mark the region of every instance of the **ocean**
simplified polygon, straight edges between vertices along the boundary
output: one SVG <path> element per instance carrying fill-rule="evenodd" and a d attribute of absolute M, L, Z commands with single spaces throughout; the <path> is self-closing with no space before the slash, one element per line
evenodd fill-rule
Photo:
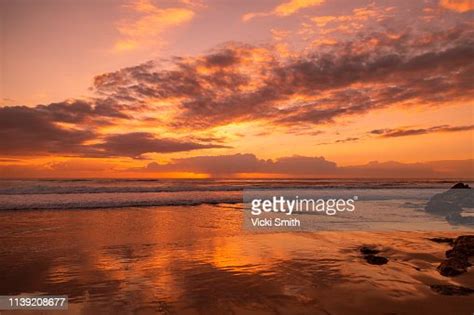
<path fill-rule="evenodd" d="M 145 206 L 160 206 L 183 205 L 214 204 L 226 203 L 233 204 L 242 202 L 242 190 L 247 189 L 274 190 L 279 189 L 324 190 L 329 191 L 337 189 L 356 189 L 365 190 L 402 189 L 406 191 L 423 191 L 430 190 L 436 192 L 448 189 L 457 182 L 452 180 L 406 180 L 380 179 L 376 180 L 312 179 L 215 179 L 152 180 L 144 179 L 60 179 L 56 180 L 0 180 L 0 210 L 55 209 L 110 208 Z"/>

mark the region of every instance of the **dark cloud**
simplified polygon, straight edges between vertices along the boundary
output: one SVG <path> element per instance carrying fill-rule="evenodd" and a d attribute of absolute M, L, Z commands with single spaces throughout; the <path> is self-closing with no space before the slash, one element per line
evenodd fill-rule
<path fill-rule="evenodd" d="M 280 77 L 284 78 L 279 84 L 294 87 L 293 93 L 309 95 L 315 95 L 319 92 L 329 92 L 328 96 L 316 100 L 315 102 L 277 112 L 277 122 L 292 124 L 301 122 L 321 124 L 334 122 L 335 118 L 348 115 L 362 114 L 374 109 L 382 108 L 400 103 L 435 104 L 451 101 L 467 101 L 474 96 L 474 86 L 467 76 L 474 75 L 474 44 L 467 40 L 458 46 L 434 52 L 427 52 L 416 55 L 403 55 L 399 52 L 388 55 L 380 54 L 380 50 L 361 55 L 343 55 L 338 58 L 337 54 L 329 56 L 319 56 L 282 69 Z M 353 84 L 363 84 L 357 91 L 349 86 Z M 278 78 L 273 81 L 278 83 Z"/>
<path fill-rule="evenodd" d="M 132 133 L 108 135 L 103 139 L 103 143 L 92 146 L 89 146 L 98 151 L 91 151 L 90 154 L 104 155 L 107 156 L 122 156 L 135 158 L 139 158 L 142 154 L 149 153 L 166 153 L 188 151 L 200 149 L 217 148 L 228 148 L 228 146 L 212 144 L 204 144 L 188 141 L 181 141 L 173 139 L 157 138 L 152 133 L 138 132 Z"/>
<path fill-rule="evenodd" d="M 64 102 L 47 105 L 40 105 L 35 107 L 17 106 L 0 108 L 0 154 L 5 156 L 48 155 L 52 154 L 76 156 L 101 157 L 122 156 L 135 158 L 145 153 L 164 153 L 186 151 L 210 148 L 223 148 L 227 146 L 206 143 L 168 139 L 159 139 L 148 133 L 135 132 L 124 134 L 101 136 L 94 131 L 100 122 L 107 123 L 107 119 L 118 118 L 128 118 L 125 114 L 121 113 L 113 104 L 102 101 L 97 103 L 93 106 L 85 101 Z M 98 144 L 86 144 L 90 140 L 102 141 Z M 66 127 L 60 123 L 72 124 Z"/>
<path fill-rule="evenodd" d="M 348 138 L 336 140 L 335 143 L 341 143 L 354 142 L 360 140 L 360 138 L 356 137 L 348 137 Z"/>
<path fill-rule="evenodd" d="M 95 135 L 93 131 L 82 129 L 68 129 L 61 127 L 54 122 L 72 119 L 75 114 L 65 117 L 59 117 L 49 112 L 50 108 L 32 108 L 20 106 L 0 108 L 0 154 L 5 155 L 34 155 L 43 154 L 66 153 L 74 152 L 79 150 L 81 145 L 84 141 L 93 139 Z"/>
<path fill-rule="evenodd" d="M 311 157 L 297 156 L 288 157 L 280 158 L 275 161 L 270 168 L 272 173 L 278 173 L 300 175 L 305 175 L 309 172 L 315 174 L 317 173 L 322 174 L 330 174 L 335 171 L 336 171 L 337 167 L 335 162 L 328 161 L 321 157 Z"/>
<path fill-rule="evenodd" d="M 326 142 L 318 143 L 318 145 L 323 145 L 343 143 L 357 142 L 365 139 L 371 136 L 375 136 L 383 138 L 387 138 L 408 136 L 428 134 L 435 133 L 443 133 L 458 132 L 474 130 L 474 125 L 453 126 L 447 125 L 440 125 L 427 128 L 394 128 L 374 129 L 359 137 L 349 137 L 341 139 L 338 139 L 332 142 Z"/>
<path fill-rule="evenodd" d="M 111 100 L 105 99 L 87 101 L 83 100 L 73 100 L 32 107 L 18 106 L 0 107 L 0 154 L 7 155 L 69 154 L 76 155 L 84 151 L 83 142 L 97 138 L 95 129 L 98 125 L 109 124 L 113 120 L 119 118 L 124 119 L 131 118 L 122 112 L 122 107 Z M 68 123 L 68 127 L 63 126 Z"/>
<path fill-rule="evenodd" d="M 342 167 L 339 169 L 341 176 L 365 178 L 420 178 L 441 177 L 445 176 L 450 177 L 456 176 L 456 172 L 451 172 L 447 174 L 443 174 L 437 169 L 425 163 L 402 163 L 393 161 L 380 163 L 376 161 L 367 164 L 358 166 Z M 454 169 L 460 171 L 460 166 L 455 164 Z M 467 169 L 461 169 L 465 172 Z"/>
<path fill-rule="evenodd" d="M 249 55 L 244 45 L 228 47 L 201 57 L 197 57 L 190 60 L 179 57 L 173 58 L 173 69 L 157 69 L 158 65 L 152 61 L 117 71 L 96 76 L 94 80 L 94 88 L 100 94 L 120 101 L 138 103 L 150 98 L 160 99 L 173 98 L 186 98 L 185 101 L 196 101 L 216 98 L 224 91 L 231 91 L 248 84 L 248 77 L 234 70 L 234 65 L 238 65 L 242 55 Z M 201 67 L 211 69 L 210 73 L 198 71 Z"/>
<path fill-rule="evenodd" d="M 203 173 L 219 176 L 243 173 L 258 173 L 303 175 L 309 172 L 317 172 L 327 174 L 334 171 L 336 167 L 336 163 L 327 161 L 321 157 L 307 157 L 295 156 L 282 158 L 275 161 L 258 159 L 254 154 L 236 154 L 234 155 L 210 156 L 201 156 L 188 158 L 176 159 L 172 163 L 161 165 L 152 161 L 146 168 L 150 171 L 167 172 L 178 171 L 184 172 Z"/>
<path fill-rule="evenodd" d="M 80 123 L 89 122 L 87 123 L 97 122 L 104 123 L 107 119 L 114 118 L 119 118 L 126 119 L 130 117 L 122 112 L 125 108 L 116 104 L 111 100 L 105 100 L 100 99 L 92 101 L 78 100 L 64 102 L 54 103 L 47 105 L 38 105 L 30 110 L 37 112 L 38 115 L 42 115 L 54 122 L 76 123 Z"/>
<path fill-rule="evenodd" d="M 379 129 L 373 130 L 368 133 L 372 134 L 377 135 L 385 138 L 398 137 L 427 134 L 432 133 L 439 133 L 458 132 L 465 131 L 474 130 L 474 125 L 459 126 L 441 125 L 439 126 L 434 126 L 429 128 L 407 129 L 409 128 L 386 129 Z"/>
<path fill-rule="evenodd" d="M 1 158 L 0 161 L 2 163 L 18 162 L 20 162 L 22 161 L 17 159 Z"/>
<path fill-rule="evenodd" d="M 239 62 L 240 58 L 239 56 L 234 50 L 230 49 L 222 49 L 224 50 L 218 52 L 214 54 L 211 54 L 205 57 L 205 65 L 211 67 L 226 67 L 231 66 Z"/>
<path fill-rule="evenodd" d="M 190 139 L 191 140 L 199 142 L 210 143 L 208 142 L 217 143 L 224 143 L 228 141 L 228 138 L 224 137 L 209 135 L 207 136 L 191 136 Z"/>

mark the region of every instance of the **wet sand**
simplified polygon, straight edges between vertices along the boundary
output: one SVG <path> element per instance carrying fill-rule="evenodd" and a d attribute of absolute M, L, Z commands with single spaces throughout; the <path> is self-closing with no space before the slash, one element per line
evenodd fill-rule
<path fill-rule="evenodd" d="M 242 216 L 239 205 L 200 206 L 38 211 L 0 211 L 0 295 L 28 294 L 65 294 L 69 296 L 69 313 L 80 314 L 292 314 L 472 314 L 474 310 L 474 296 L 446 296 L 433 291 L 429 285 L 450 284 L 474 288 L 474 267 L 462 275 L 452 278 L 441 276 L 436 269 L 449 245 L 427 240 L 431 237 L 454 237 L 469 233 L 463 232 L 346 232 L 250 233 L 242 230 Z M 381 266 L 368 264 L 359 251 L 361 245 L 376 246 L 390 262 Z"/>

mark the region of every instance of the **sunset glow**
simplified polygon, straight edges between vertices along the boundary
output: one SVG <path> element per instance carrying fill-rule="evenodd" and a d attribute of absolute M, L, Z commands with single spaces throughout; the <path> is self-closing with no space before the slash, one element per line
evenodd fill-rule
<path fill-rule="evenodd" d="M 474 8 L 471 0 L 389 1 L 276 0 L 234 2 L 220 1 L 137 1 L 3 1 L 0 5 L 2 25 L 0 95 L 0 178 L 75 177 L 157 178 L 260 177 L 451 177 L 472 178 L 474 174 Z"/>

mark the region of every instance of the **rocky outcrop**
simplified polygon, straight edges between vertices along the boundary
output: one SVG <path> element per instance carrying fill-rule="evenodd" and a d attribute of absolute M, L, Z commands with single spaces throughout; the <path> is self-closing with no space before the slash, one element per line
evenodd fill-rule
<path fill-rule="evenodd" d="M 453 285 L 430 285 L 431 289 L 436 292 L 443 295 L 451 295 L 449 296 L 456 295 L 460 295 L 462 296 L 472 294 L 474 293 L 474 289 Z"/>
<path fill-rule="evenodd" d="M 437 243 L 447 243 L 451 245 L 455 244 L 454 243 L 454 238 L 440 237 L 436 237 L 432 238 L 429 238 L 429 240 Z"/>
<path fill-rule="evenodd" d="M 461 182 L 456 184 L 452 187 L 450 188 L 452 189 L 471 189 L 468 184 L 465 184 Z"/>
<path fill-rule="evenodd" d="M 464 208 L 474 208 L 474 191 L 466 184 L 462 183 L 458 183 L 451 187 L 448 191 L 434 195 L 428 202 L 425 208 L 427 212 L 438 215 L 444 215 L 449 223 L 453 224 L 474 225 L 474 218 L 462 215 Z"/>
<path fill-rule="evenodd" d="M 472 216 L 464 216 L 459 213 L 453 213 L 446 216 L 446 219 L 450 224 L 455 225 L 460 225 L 458 224 L 467 225 L 474 225 L 474 217 Z"/>
<path fill-rule="evenodd" d="M 365 260 L 370 264 L 375 265 L 383 265 L 388 263 L 388 258 L 382 256 L 372 255 L 368 255 L 364 256 Z"/>
<path fill-rule="evenodd" d="M 453 257 L 454 258 L 449 258 L 443 261 L 437 268 L 441 275 L 448 277 L 451 277 L 459 275 L 467 271 L 467 268 L 471 266 L 471 264 L 467 261 L 466 260 Z"/>
<path fill-rule="evenodd" d="M 465 236 L 460 236 L 455 239 L 452 249 L 447 251 L 446 254 L 447 257 L 457 257 L 468 258 L 472 256 L 474 256 L 474 235 L 463 235 Z"/>
<path fill-rule="evenodd" d="M 358 250 L 364 255 L 374 255 L 379 253 L 381 251 L 372 247 L 367 246 L 363 246 Z"/>
<path fill-rule="evenodd" d="M 459 275 L 467 271 L 472 265 L 469 261 L 471 257 L 474 257 L 474 235 L 466 235 L 464 236 L 460 236 L 454 240 L 453 244 L 453 248 L 446 252 L 446 258 L 437 268 L 441 275 L 451 277 Z"/>
<path fill-rule="evenodd" d="M 388 263 L 388 258 L 381 256 L 376 255 L 381 251 L 377 249 L 372 247 L 366 246 L 362 246 L 359 250 L 360 252 L 363 256 L 367 263 L 374 265 L 383 265 Z"/>

